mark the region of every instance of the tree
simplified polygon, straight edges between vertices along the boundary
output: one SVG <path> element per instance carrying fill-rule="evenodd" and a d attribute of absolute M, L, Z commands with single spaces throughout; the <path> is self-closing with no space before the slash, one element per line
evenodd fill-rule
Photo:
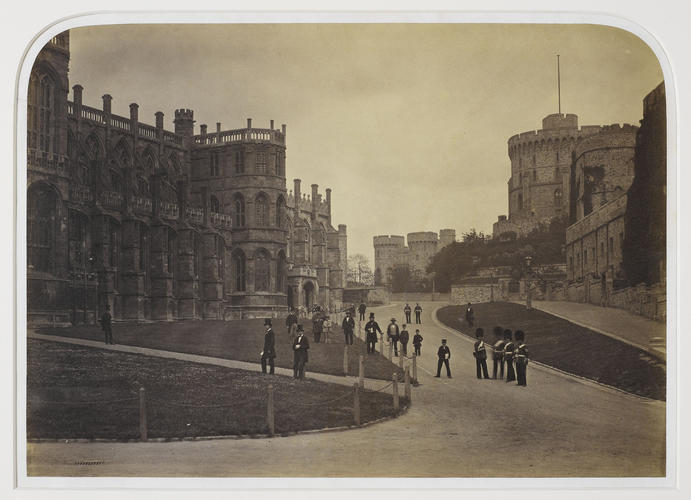
<path fill-rule="evenodd" d="M 362 254 L 349 255 L 347 261 L 347 280 L 349 285 L 358 286 L 371 286 L 375 283 L 374 275 L 370 266 L 368 258 Z"/>
<path fill-rule="evenodd" d="M 391 288 L 392 292 L 406 292 L 411 280 L 411 272 L 410 267 L 406 264 L 399 264 L 394 267 L 392 271 L 391 284 Z"/>

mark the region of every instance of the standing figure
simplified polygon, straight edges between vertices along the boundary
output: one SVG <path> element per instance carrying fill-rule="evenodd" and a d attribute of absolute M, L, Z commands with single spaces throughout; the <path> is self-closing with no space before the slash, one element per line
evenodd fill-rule
<path fill-rule="evenodd" d="M 401 352 L 403 356 L 407 356 L 407 345 L 409 341 L 409 332 L 408 332 L 405 324 L 404 324 L 400 333 L 399 339 L 401 344 Z"/>
<path fill-rule="evenodd" d="M 407 302 L 404 308 L 404 312 L 407 324 L 411 322 L 411 308 Z"/>
<path fill-rule="evenodd" d="M 495 338 L 495 342 L 493 346 L 493 379 L 497 379 L 497 372 L 499 368 L 499 378 L 503 380 L 504 374 L 504 365 L 503 352 L 506 341 L 502 338 L 503 330 L 500 326 L 495 326 L 493 330 Z"/>
<path fill-rule="evenodd" d="M 360 321 L 364 321 L 365 319 L 366 306 L 365 304 L 361 302 L 359 306 L 358 305 L 359 319 Z"/>
<path fill-rule="evenodd" d="M 421 344 L 423 340 L 423 338 L 420 333 L 419 329 L 416 329 L 416 332 L 413 338 L 414 353 L 418 356 L 422 355 L 421 354 L 420 347 L 421 349 Z"/>
<path fill-rule="evenodd" d="M 507 329 L 504 332 L 504 338 L 506 341 L 503 352 L 503 358 L 506 364 L 506 368 L 507 374 L 506 381 L 507 383 L 516 380 L 513 364 L 514 353 L 515 349 L 515 345 L 512 341 L 512 332 Z"/>
<path fill-rule="evenodd" d="M 320 312 L 318 311 L 314 313 L 312 321 L 313 327 L 313 334 L 315 343 L 319 343 L 321 339 L 321 335 L 323 330 L 323 325 L 324 319 Z"/>
<path fill-rule="evenodd" d="M 476 338 L 479 339 L 475 342 L 473 355 L 476 360 L 476 368 L 477 378 L 481 379 L 483 375 L 485 379 L 489 379 L 486 360 L 487 358 L 486 348 L 484 342 L 484 332 L 482 328 L 476 328 Z"/>
<path fill-rule="evenodd" d="M 298 323 L 297 328 L 296 337 L 293 343 L 294 361 L 294 378 L 299 379 L 304 379 L 305 373 L 305 366 L 308 361 L 308 355 L 309 343 L 307 338 L 304 334 L 304 330 L 302 325 Z"/>
<path fill-rule="evenodd" d="M 271 319 L 268 318 L 264 320 L 264 325 L 266 328 L 264 340 L 264 346 L 261 355 L 261 365 L 262 373 L 266 374 L 267 359 L 270 367 L 270 374 L 274 374 L 275 343 L 275 336 L 272 327 Z"/>
<path fill-rule="evenodd" d="M 465 315 L 466 321 L 470 327 L 472 327 L 474 323 L 474 312 L 470 302 L 469 302 L 466 307 Z"/>
<path fill-rule="evenodd" d="M 422 309 L 418 302 L 417 304 L 416 302 L 416 306 L 414 310 L 415 314 L 415 320 L 416 324 L 421 324 L 421 315 Z"/>
<path fill-rule="evenodd" d="M 526 344 L 524 343 L 525 337 L 524 332 L 518 329 L 515 333 L 516 344 L 518 344 L 515 351 L 515 357 L 517 377 L 517 385 L 522 386 L 527 386 L 527 380 L 526 376 L 528 361 L 528 350 Z"/>
<path fill-rule="evenodd" d="M 294 309 L 292 309 L 287 316 L 285 322 L 288 334 L 292 343 L 295 333 L 295 329 L 298 322 L 297 314 Z"/>
<path fill-rule="evenodd" d="M 378 324 L 375 320 L 375 313 L 370 313 L 368 322 L 365 327 L 366 334 L 367 352 L 369 354 L 375 354 L 375 345 L 377 342 L 377 333 L 382 334 L 382 332 Z"/>
<path fill-rule="evenodd" d="M 387 328 L 387 335 L 389 343 L 393 343 L 394 355 L 398 357 L 398 343 L 400 330 L 396 322 L 395 318 L 391 318 L 391 322 Z"/>
<path fill-rule="evenodd" d="M 343 320 L 342 325 L 341 325 L 344 333 L 345 339 L 345 344 L 353 345 L 353 334 L 355 326 L 355 322 L 352 316 L 350 311 L 346 311 L 346 316 Z"/>
<path fill-rule="evenodd" d="M 442 344 L 438 350 L 438 364 L 436 378 L 439 378 L 440 376 L 442 365 L 445 365 L 448 378 L 452 378 L 449 365 L 450 354 L 450 350 L 446 344 L 446 339 L 442 339 Z"/>
<path fill-rule="evenodd" d="M 105 312 L 101 316 L 99 320 L 101 327 L 104 332 L 105 336 L 105 344 L 114 344 L 113 340 L 112 331 L 111 327 L 112 317 L 110 313 L 110 305 L 107 304 Z"/>

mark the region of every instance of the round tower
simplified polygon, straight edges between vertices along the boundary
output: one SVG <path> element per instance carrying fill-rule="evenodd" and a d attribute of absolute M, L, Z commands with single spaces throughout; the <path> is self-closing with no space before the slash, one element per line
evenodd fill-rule
<path fill-rule="evenodd" d="M 416 232 L 407 234 L 408 246 L 410 250 L 410 257 L 409 266 L 414 270 L 420 272 L 424 275 L 426 272 L 426 268 L 431 258 L 436 254 L 438 247 L 438 240 L 437 233 L 433 232 Z"/>
<path fill-rule="evenodd" d="M 439 249 L 440 249 L 456 241 L 456 233 L 454 229 L 441 229 L 439 233 Z"/>
<path fill-rule="evenodd" d="M 396 257 L 405 247 L 405 240 L 404 236 L 390 235 L 373 236 L 373 244 L 375 251 L 375 276 L 380 284 L 388 284 L 390 281 L 390 272 L 393 268 L 396 262 Z"/>

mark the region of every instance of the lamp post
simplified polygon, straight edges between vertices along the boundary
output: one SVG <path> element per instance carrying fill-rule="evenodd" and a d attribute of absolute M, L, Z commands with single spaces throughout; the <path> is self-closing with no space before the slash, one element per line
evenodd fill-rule
<path fill-rule="evenodd" d="M 529 310 L 532 308 L 531 298 L 531 287 L 530 276 L 531 270 L 530 268 L 532 257 L 528 255 L 525 257 L 526 269 L 525 275 L 526 285 L 526 309 Z"/>

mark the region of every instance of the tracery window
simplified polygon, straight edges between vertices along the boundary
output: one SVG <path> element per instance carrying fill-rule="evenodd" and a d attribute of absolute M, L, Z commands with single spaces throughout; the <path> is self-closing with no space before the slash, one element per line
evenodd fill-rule
<path fill-rule="evenodd" d="M 270 273 L 270 260 L 269 256 L 265 250 L 259 249 L 255 255 L 255 291 L 269 291 Z"/>

